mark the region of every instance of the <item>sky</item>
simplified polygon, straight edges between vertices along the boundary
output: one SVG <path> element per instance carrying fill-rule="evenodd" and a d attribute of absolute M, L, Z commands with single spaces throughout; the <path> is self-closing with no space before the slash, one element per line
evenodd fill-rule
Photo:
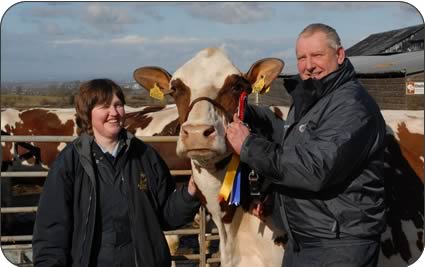
<path fill-rule="evenodd" d="M 12 5 L 14 1 L 2 0 L 3 13 L 1 25 L 1 81 L 60 81 L 83 80 L 98 78 L 109 78 L 115 80 L 131 80 L 133 71 L 138 67 L 151 65 L 162 67 L 171 73 L 202 49 L 208 47 L 219 47 L 224 49 L 234 63 L 241 71 L 246 72 L 255 61 L 267 57 L 278 57 L 285 61 L 287 70 L 296 70 L 296 65 L 294 44 L 298 34 L 307 24 L 319 22 L 327 24 L 335 28 L 340 35 L 343 47 L 348 48 L 371 34 L 416 25 L 423 23 L 423 17 L 415 6 L 416 0 L 412 1 L 413 5 L 403 2 L 23 2 Z"/>

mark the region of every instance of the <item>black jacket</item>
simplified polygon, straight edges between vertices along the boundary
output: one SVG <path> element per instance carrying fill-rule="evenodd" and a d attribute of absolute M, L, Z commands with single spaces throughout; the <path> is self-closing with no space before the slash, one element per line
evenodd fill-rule
<path fill-rule="evenodd" d="M 385 122 L 377 105 L 356 78 L 354 69 L 347 58 L 339 69 L 320 80 L 310 80 L 302 81 L 298 78 L 298 84 L 293 88 L 288 88 L 293 100 L 286 122 L 273 128 L 282 129 L 283 135 L 280 140 L 270 141 L 259 135 L 250 134 L 243 144 L 241 152 L 241 161 L 246 163 L 273 184 L 272 188 L 275 192 L 275 206 L 273 217 L 289 231 L 290 239 L 293 235 L 311 238 L 335 238 L 342 237 L 367 238 L 377 236 L 385 229 L 385 215 L 383 165 Z"/>
<path fill-rule="evenodd" d="M 93 167 L 91 145 L 93 137 L 83 134 L 61 152 L 50 170 L 40 199 L 33 236 L 33 254 L 35 266 L 89 266 L 96 214 L 96 181 Z M 135 258 L 138 266 L 171 266 L 171 259 L 168 247 L 162 231 L 179 227 L 191 221 L 199 207 L 200 203 L 189 195 L 186 187 L 175 191 L 175 184 L 167 166 L 153 148 L 127 133 L 127 149 L 123 156 L 127 157 L 121 171 L 122 177 L 127 188 L 128 196 L 129 215 L 131 235 L 135 249 Z"/>

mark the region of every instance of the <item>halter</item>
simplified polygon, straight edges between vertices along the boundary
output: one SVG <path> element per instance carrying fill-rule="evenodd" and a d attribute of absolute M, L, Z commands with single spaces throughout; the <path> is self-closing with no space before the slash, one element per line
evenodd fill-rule
<path fill-rule="evenodd" d="M 189 114 L 193 107 L 197 102 L 203 101 L 207 101 L 209 102 L 217 108 L 222 111 L 225 116 L 225 117 L 228 122 L 232 122 L 233 121 L 233 117 L 231 113 L 226 110 L 223 106 L 216 101 L 208 97 L 199 97 L 192 101 L 192 102 L 189 106 L 188 112 L 187 112 L 183 122 L 186 122 L 188 118 Z"/>

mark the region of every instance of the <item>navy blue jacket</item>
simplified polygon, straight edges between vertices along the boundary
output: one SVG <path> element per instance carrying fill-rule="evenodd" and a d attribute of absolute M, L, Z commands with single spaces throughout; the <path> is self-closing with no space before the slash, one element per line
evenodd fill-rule
<path fill-rule="evenodd" d="M 320 80 L 299 80 L 293 88 L 287 88 L 294 99 L 286 121 L 272 127 L 283 133 L 279 138 L 271 141 L 258 134 L 250 134 L 243 144 L 240 159 L 264 177 L 265 181 L 272 184 L 271 190 L 275 192 L 275 206 L 273 214 L 275 221 L 286 228 L 292 239 L 294 234 L 309 238 L 366 238 L 379 236 L 385 228 L 385 212 L 383 167 L 385 122 L 376 103 L 357 79 L 354 68 L 347 58 L 339 69 Z M 251 117 L 256 115 L 255 108 L 251 108 Z"/>
<path fill-rule="evenodd" d="M 34 229 L 33 242 L 34 266 L 88 266 L 90 261 L 96 215 L 96 182 L 91 153 L 93 137 L 83 134 L 61 152 L 50 170 L 41 195 Z M 124 155 L 126 159 L 121 174 L 128 192 L 128 201 L 131 236 L 135 250 L 135 258 L 138 266 L 171 266 L 171 259 L 169 249 L 162 231 L 177 228 L 192 221 L 194 216 L 198 210 L 200 202 L 189 195 L 186 187 L 176 190 L 174 181 L 165 163 L 154 149 L 140 140 L 127 133 L 127 150 Z"/>

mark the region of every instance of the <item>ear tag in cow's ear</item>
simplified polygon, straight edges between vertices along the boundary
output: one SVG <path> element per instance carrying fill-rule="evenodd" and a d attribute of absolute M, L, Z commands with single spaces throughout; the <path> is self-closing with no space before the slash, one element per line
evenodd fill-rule
<path fill-rule="evenodd" d="M 155 99 L 162 100 L 164 99 L 164 95 L 160 88 L 158 86 L 156 82 L 153 87 L 150 90 L 150 97 L 154 98 Z"/>
<path fill-rule="evenodd" d="M 265 83 L 265 76 L 262 76 L 259 80 L 258 79 L 252 87 L 252 89 L 254 93 L 258 93 L 261 92 L 264 87 Z"/>
<path fill-rule="evenodd" d="M 268 87 L 262 92 L 261 93 L 261 94 L 265 94 L 269 92 L 270 90 L 270 86 Z"/>

